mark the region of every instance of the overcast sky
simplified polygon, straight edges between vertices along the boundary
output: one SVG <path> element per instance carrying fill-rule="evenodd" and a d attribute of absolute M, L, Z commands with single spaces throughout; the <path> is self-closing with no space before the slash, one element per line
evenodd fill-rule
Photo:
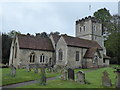
<path fill-rule="evenodd" d="M 8 32 L 12 30 L 20 31 L 20 32 L 25 34 L 28 33 L 35 34 L 33 33 L 48 32 L 46 33 L 57 31 L 61 33 L 66 33 L 66 34 L 74 36 L 75 34 L 75 21 L 78 19 L 80 19 L 90 15 L 93 15 L 94 12 L 101 8 L 107 8 L 113 16 L 113 14 L 118 14 L 118 3 L 116 2 L 15 2 L 5 2 L 0 4 L 1 5 L 0 10 L 0 20 L 2 21 L 0 25 L 1 28 L 2 26 L 2 32 Z M 89 9 L 89 5 L 91 5 L 91 10 Z"/>

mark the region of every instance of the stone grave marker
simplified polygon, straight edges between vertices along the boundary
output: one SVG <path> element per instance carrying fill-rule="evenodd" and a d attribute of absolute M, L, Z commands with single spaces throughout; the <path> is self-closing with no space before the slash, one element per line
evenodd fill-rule
<path fill-rule="evenodd" d="M 108 72 L 106 70 L 103 72 L 102 81 L 102 85 L 105 86 L 109 87 L 112 86 L 111 80 L 110 80 Z"/>
<path fill-rule="evenodd" d="M 68 79 L 74 81 L 74 70 L 70 68 L 68 70 Z"/>
<path fill-rule="evenodd" d="M 40 81 L 40 85 L 46 85 L 46 80 L 45 71 L 45 67 L 43 66 L 41 66 L 41 76 Z"/>
<path fill-rule="evenodd" d="M 34 68 L 34 73 L 38 73 L 39 64 L 35 63 Z"/>
<path fill-rule="evenodd" d="M 115 72 L 116 72 L 117 76 L 116 74 L 116 88 L 120 88 L 120 69 L 117 68 Z"/>
<path fill-rule="evenodd" d="M 67 80 L 67 70 L 64 69 L 61 74 L 61 79 L 63 80 Z"/>
<path fill-rule="evenodd" d="M 77 77 L 76 81 L 81 84 L 85 84 L 86 83 L 85 80 L 85 73 L 81 71 L 78 71 L 76 74 L 76 79 Z"/>
<path fill-rule="evenodd" d="M 30 64 L 27 64 L 26 67 L 27 72 L 31 71 Z"/>
<path fill-rule="evenodd" d="M 16 69 L 11 63 L 10 67 L 11 71 L 10 75 L 13 77 L 17 76 L 16 75 Z"/>

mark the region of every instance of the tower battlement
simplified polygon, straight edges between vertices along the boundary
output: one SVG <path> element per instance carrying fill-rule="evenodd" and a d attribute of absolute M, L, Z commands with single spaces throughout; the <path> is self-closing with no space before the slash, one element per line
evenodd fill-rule
<path fill-rule="evenodd" d="M 90 21 L 100 23 L 102 22 L 94 17 L 89 16 L 84 18 L 83 18 L 76 21 L 76 24 L 87 21 L 92 20 Z"/>

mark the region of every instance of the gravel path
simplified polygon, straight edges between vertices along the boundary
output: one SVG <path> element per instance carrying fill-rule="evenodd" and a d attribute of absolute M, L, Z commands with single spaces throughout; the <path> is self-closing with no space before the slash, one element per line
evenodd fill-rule
<path fill-rule="evenodd" d="M 37 80 L 32 80 L 34 81 L 29 81 L 20 83 L 9 85 L 4 86 L 3 85 L 2 90 L 7 90 L 7 88 L 14 88 L 26 85 L 37 83 Z M 47 78 L 47 80 L 53 80 L 57 78 L 58 77 L 50 77 L 52 78 Z"/>
<path fill-rule="evenodd" d="M 2 90 L 7 90 L 7 88 L 14 88 L 26 85 L 37 83 L 37 81 L 35 80 L 31 81 L 29 81 L 20 83 L 9 85 L 4 86 L 3 85 Z M 54 79 L 58 78 L 58 76 L 56 77 L 47 78 L 47 80 L 56 80 Z M 85 73 L 90 72 L 97 70 L 98 69 L 91 69 L 93 70 L 84 71 Z"/>

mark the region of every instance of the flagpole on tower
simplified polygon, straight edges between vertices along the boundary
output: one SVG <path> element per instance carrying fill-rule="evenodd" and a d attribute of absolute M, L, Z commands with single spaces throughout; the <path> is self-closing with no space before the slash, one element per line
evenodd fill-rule
<path fill-rule="evenodd" d="M 89 3 L 89 14 L 91 17 L 91 3 Z"/>

